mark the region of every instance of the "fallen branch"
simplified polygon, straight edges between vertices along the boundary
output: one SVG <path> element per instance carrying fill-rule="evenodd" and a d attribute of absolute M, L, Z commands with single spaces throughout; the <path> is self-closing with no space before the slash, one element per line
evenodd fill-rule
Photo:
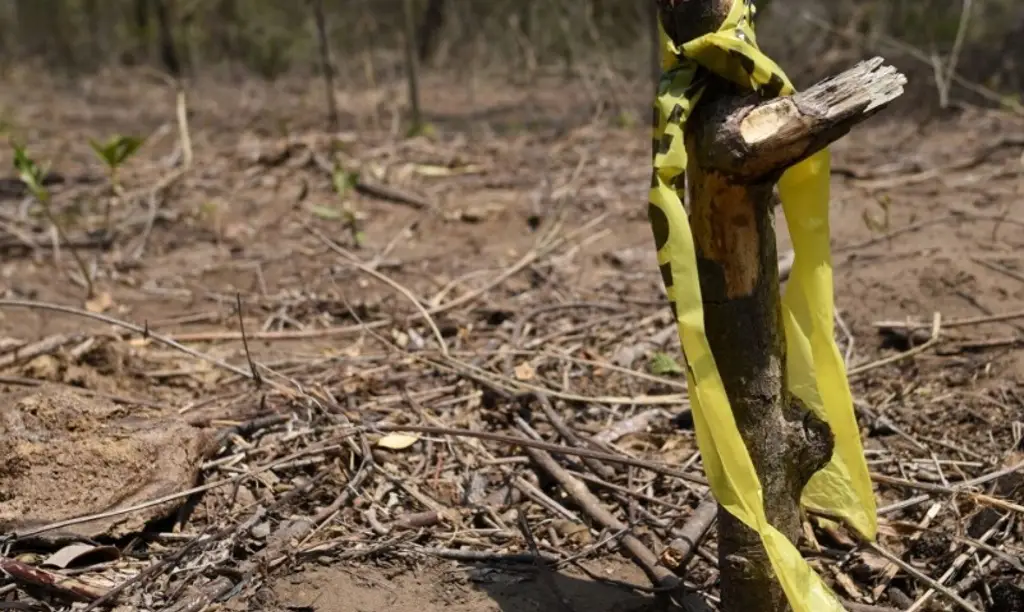
<path fill-rule="evenodd" d="M 0 557 L 0 570 L 18 583 L 30 588 L 42 589 L 50 595 L 67 601 L 78 602 L 90 602 L 106 596 L 106 590 L 86 583 L 76 578 L 62 575 L 37 568 L 13 559 Z"/>
<path fill-rule="evenodd" d="M 660 555 L 661 562 L 678 575 L 685 573 L 686 567 L 701 542 L 714 523 L 718 512 L 718 502 L 713 498 L 707 498 L 695 509 L 676 538 L 670 542 Z"/>
<path fill-rule="evenodd" d="M 619 540 L 620 546 L 629 554 L 656 587 L 675 591 L 682 588 L 682 580 L 659 563 L 658 557 L 652 552 L 636 536 L 629 532 L 629 528 L 604 507 L 596 496 L 579 480 L 557 463 L 548 452 L 527 446 L 523 449 L 541 468 L 557 481 L 569 497 L 593 520 L 609 531 L 624 533 Z"/>

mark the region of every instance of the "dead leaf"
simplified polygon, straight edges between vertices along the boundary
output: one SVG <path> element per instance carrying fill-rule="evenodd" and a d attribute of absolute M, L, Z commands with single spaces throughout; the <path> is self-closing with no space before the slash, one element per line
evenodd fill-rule
<path fill-rule="evenodd" d="M 414 435 L 397 433 L 389 433 L 377 441 L 377 446 L 394 450 L 401 450 L 409 447 L 419 441 L 419 437 Z"/>
<path fill-rule="evenodd" d="M 556 531 L 568 541 L 581 546 L 591 543 L 593 539 L 589 529 L 586 525 L 566 520 L 554 521 L 552 525 Z"/>
<path fill-rule="evenodd" d="M 101 292 L 91 299 L 87 300 L 85 303 L 86 310 L 93 313 L 103 313 L 113 305 L 113 301 L 109 292 Z"/>
<path fill-rule="evenodd" d="M 43 561 L 41 565 L 65 569 L 73 565 L 80 566 L 87 566 L 119 559 L 119 550 L 113 546 L 97 546 L 81 543 L 76 543 L 64 547 L 51 555 Z"/>
<path fill-rule="evenodd" d="M 834 566 L 830 566 L 831 571 L 835 577 L 837 582 L 845 591 L 848 597 L 858 600 L 864 596 L 864 595 L 850 577 Z"/>
<path fill-rule="evenodd" d="M 535 378 L 535 371 L 529 362 L 522 362 L 514 368 L 515 377 L 521 381 L 528 381 Z"/>

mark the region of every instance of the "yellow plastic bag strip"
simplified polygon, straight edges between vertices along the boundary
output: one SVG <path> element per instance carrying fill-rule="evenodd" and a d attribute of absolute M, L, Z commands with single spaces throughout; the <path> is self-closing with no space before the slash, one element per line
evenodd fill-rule
<path fill-rule="evenodd" d="M 703 92 L 702 71 L 707 71 L 771 98 L 795 92 L 784 72 L 757 48 L 753 24 L 753 4 L 748 0 L 736 0 L 721 29 L 676 47 L 661 30 L 663 74 L 655 103 L 654 160 L 649 215 L 667 294 L 674 312 L 687 365 L 687 374 L 698 444 L 713 493 L 724 508 L 760 535 L 775 572 L 795 612 L 843 611 L 841 604 L 785 536 L 766 521 L 761 486 L 750 457 L 742 441 L 705 333 L 703 309 L 692 234 L 679 192 L 686 169 L 685 122 Z M 828 216 L 829 188 L 829 154 L 825 149 L 787 170 L 779 182 L 780 196 L 796 255 L 782 303 L 787 349 L 787 388 L 829 424 L 835 436 L 835 449 L 830 463 L 813 477 L 803 493 L 803 504 L 841 517 L 868 539 L 874 539 L 877 529 L 876 508 L 843 363 L 833 337 L 833 294 Z"/>

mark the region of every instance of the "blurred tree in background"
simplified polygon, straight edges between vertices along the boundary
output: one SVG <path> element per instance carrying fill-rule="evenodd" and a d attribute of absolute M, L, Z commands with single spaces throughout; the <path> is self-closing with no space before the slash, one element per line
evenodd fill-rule
<path fill-rule="evenodd" d="M 55 75 L 73 76 L 114 67 L 148 65 L 188 78 L 256 75 L 270 80 L 284 75 L 321 73 L 323 60 L 314 8 L 321 7 L 337 87 L 365 87 L 403 76 L 407 58 L 404 33 L 404 0 L 217 0 L 16 0 L 0 4 L 0 69 L 31 65 Z M 1013 101 L 1024 88 L 1024 3 L 1015 0 L 763 0 L 759 28 L 762 44 L 802 86 L 862 56 L 879 52 L 910 74 L 912 86 L 935 92 L 954 64 L 959 77 L 977 86 L 992 103 L 997 95 Z M 410 0 L 415 14 L 415 60 L 424 72 L 447 70 L 461 76 L 481 74 L 526 83 L 539 74 L 612 74 L 632 78 L 649 78 L 653 67 L 651 1 L 635 0 Z"/>

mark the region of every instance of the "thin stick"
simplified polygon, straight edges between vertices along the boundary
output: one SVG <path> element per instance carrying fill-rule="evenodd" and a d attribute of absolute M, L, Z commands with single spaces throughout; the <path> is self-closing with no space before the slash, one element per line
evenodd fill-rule
<path fill-rule="evenodd" d="M 266 331 L 248 332 L 249 339 L 261 341 L 315 339 L 325 337 L 354 334 L 369 329 L 385 327 L 394 323 L 389 319 L 385 319 L 356 325 L 298 330 Z M 175 334 L 171 337 L 181 342 L 200 342 L 237 341 L 242 339 L 242 335 L 238 332 L 199 332 Z"/>
<path fill-rule="evenodd" d="M 987 323 L 1002 322 L 1017 319 L 1024 318 L 1024 310 L 990 315 L 985 315 L 960 319 L 944 320 L 941 327 L 948 329 L 960 327 L 977 325 Z M 929 323 L 906 321 L 881 321 L 873 323 L 874 327 L 879 328 L 902 329 L 923 329 L 931 327 L 933 323 Z"/>
<path fill-rule="evenodd" d="M 970 81 L 962 77 L 954 71 L 949 74 L 950 80 L 971 91 L 1004 108 L 1008 108 L 1019 114 L 1024 113 L 1024 108 L 1018 103 L 1009 103 L 1004 95 L 982 85 Z M 925 64 L 931 64 L 931 59 L 926 53 L 893 37 L 884 34 L 879 36 L 880 40 L 908 54 L 915 59 Z M 819 26 L 843 38 L 859 43 L 864 37 L 851 34 L 837 28 L 826 21 L 814 16 L 810 11 L 803 11 L 800 17 Z"/>
<path fill-rule="evenodd" d="M 481 431 L 430 426 L 373 424 L 367 431 L 394 432 L 412 432 L 478 438 L 515 446 L 519 446 L 584 458 L 596 459 L 646 469 L 664 475 L 680 478 L 690 482 L 707 486 L 708 482 L 705 478 L 691 474 L 658 463 L 633 458 L 626 455 L 619 455 L 580 448 L 576 448 L 524 438 L 519 436 L 511 436 Z"/>
<path fill-rule="evenodd" d="M 870 370 L 906 359 L 927 350 L 939 342 L 940 338 L 941 315 L 937 312 L 934 314 L 931 335 L 928 341 L 907 351 L 881 359 L 850 369 L 847 376 L 851 377 L 862 374 Z"/>
<path fill-rule="evenodd" d="M 678 574 L 685 572 L 685 568 L 696 551 L 698 546 L 715 522 L 718 510 L 718 502 L 712 497 L 708 497 L 695 509 L 675 539 L 671 541 L 666 549 L 662 551 L 660 556 L 662 563 Z"/>
<path fill-rule="evenodd" d="M 656 556 L 636 536 L 629 532 L 627 526 L 620 521 L 600 503 L 599 499 L 591 493 L 587 487 L 556 462 L 548 453 L 525 444 L 527 454 L 554 479 L 559 483 L 564 491 L 596 522 L 606 529 L 623 533 L 618 543 L 634 559 L 654 585 L 662 587 L 681 587 L 681 580 L 666 568 L 660 565 Z M 528 441 L 524 435 L 521 440 Z"/>
<path fill-rule="evenodd" d="M 12 533 L 14 539 L 21 539 L 79 524 L 125 515 L 184 498 L 227 485 L 234 484 L 299 458 L 315 454 L 323 453 L 341 448 L 341 446 L 336 444 L 308 448 L 279 459 L 267 464 L 229 478 L 202 485 L 130 506 L 91 515 L 71 518 L 19 532 Z"/>
<path fill-rule="evenodd" d="M 977 546 L 972 545 L 968 545 L 965 550 L 958 555 L 950 567 L 943 574 L 937 582 L 941 584 L 947 581 L 971 558 L 977 550 Z M 928 589 L 906 612 L 917 612 L 926 606 L 929 601 L 937 591 L 933 588 Z M 979 542 L 983 543 L 990 538 L 998 531 L 996 527 L 990 529 L 979 538 Z M 998 524 L 1003 522 L 1002 519 Z"/>
<path fill-rule="evenodd" d="M 262 387 L 263 379 L 258 371 L 251 355 L 246 335 L 242 310 L 242 303 L 240 293 L 236 292 L 236 303 L 239 326 L 245 354 L 252 376 L 257 388 Z"/>
<path fill-rule="evenodd" d="M 193 161 L 193 150 L 188 121 L 187 100 L 184 84 L 176 83 L 176 116 L 180 139 L 182 147 L 182 160 L 184 169 L 187 170 L 191 168 Z"/>
<path fill-rule="evenodd" d="M 949 103 L 949 92 L 966 36 L 967 26 L 970 20 L 972 6 L 973 4 L 972 0 L 962 0 L 962 8 L 954 43 L 947 63 L 946 72 L 944 76 L 940 93 L 940 104 L 942 108 L 947 108 Z"/>
<path fill-rule="evenodd" d="M 114 318 L 103 314 L 91 312 L 73 307 L 50 303 L 26 300 L 8 299 L 0 299 L 0 308 L 20 308 L 58 312 L 95 320 L 131 331 L 192 356 L 248 379 L 254 378 L 252 372 L 232 365 L 183 345 L 168 337 L 151 332 L 148 328 Z"/>
<path fill-rule="evenodd" d="M 686 397 L 681 394 L 650 396 L 583 396 L 559 391 L 534 385 L 492 373 L 451 357 L 448 358 L 448 364 L 437 362 L 421 354 L 412 353 L 398 346 L 390 340 L 366 326 L 364 330 L 379 341 L 411 359 L 427 365 L 435 369 L 474 380 L 506 395 L 522 392 L 540 392 L 555 398 L 584 403 L 625 404 L 632 405 L 677 405 L 686 402 Z M 351 316 L 360 322 L 359 316 L 346 300 L 346 305 Z"/>
<path fill-rule="evenodd" d="M 551 574 L 551 569 L 545 565 L 534 537 L 524 514 L 520 512 L 517 517 L 517 523 L 520 531 L 523 536 L 532 555 L 539 575 L 545 583 L 549 590 L 555 597 L 558 601 L 563 612 L 575 612 L 573 607 L 568 599 L 558 586 Z"/>
<path fill-rule="evenodd" d="M 1004 266 L 976 257 L 971 257 L 972 261 L 987 268 L 1005 275 L 1018 281 L 1024 282 L 1024 274 L 1019 273 Z"/>
<path fill-rule="evenodd" d="M 542 256 L 579 235 L 588 233 L 607 218 L 608 213 L 604 213 L 562 237 L 556 237 L 540 245 L 526 254 L 514 264 L 481 288 L 463 295 L 455 299 L 431 308 L 428 312 L 435 314 L 453 309 L 476 299 L 498 286 L 533 263 Z"/>
<path fill-rule="evenodd" d="M 37 201 L 43 210 L 45 215 L 59 237 L 59 243 L 72 244 L 64 228 L 57 218 L 52 209 L 52 201 L 48 191 L 42 191 L 34 194 Z M 80 271 L 86 285 L 87 293 L 87 298 L 92 299 L 95 294 L 93 282 L 91 275 L 87 266 L 76 248 L 70 245 L 69 250 Z M 55 257 L 58 257 L 58 249 L 54 248 Z"/>
<path fill-rule="evenodd" d="M 443 356 L 448 357 L 448 347 L 439 329 L 428 311 L 414 294 L 407 288 L 396 281 L 361 262 L 353 255 L 342 248 L 312 226 L 306 225 L 306 229 L 319 239 L 329 248 L 346 259 L 352 265 L 363 272 L 388 285 L 403 295 L 415 306 L 430 328 Z"/>
<path fill-rule="evenodd" d="M 873 542 L 866 542 L 869 547 L 892 563 L 898 566 L 904 571 L 955 602 L 968 612 L 981 612 L 969 602 L 959 595 L 922 572 L 892 553 Z"/>
<path fill-rule="evenodd" d="M 96 600 L 104 596 L 105 592 L 95 585 L 91 585 L 75 578 L 61 575 L 37 568 L 17 560 L 0 557 L 0 571 L 20 583 L 45 590 L 62 599 L 81 602 Z"/>
<path fill-rule="evenodd" d="M 626 487 L 609 482 L 587 472 L 574 472 L 575 476 L 588 483 L 638 499 L 648 503 L 678 511 L 684 511 L 689 510 L 689 507 L 668 501 L 632 490 Z"/>
<path fill-rule="evenodd" d="M 33 359 L 38 356 L 52 353 L 66 345 L 79 342 L 84 338 L 81 334 L 57 334 L 26 345 L 20 346 L 0 356 L 0 367 L 7 367 L 20 361 Z"/>
<path fill-rule="evenodd" d="M 159 574 L 169 566 L 177 564 L 188 554 L 198 548 L 200 544 L 208 543 L 214 538 L 204 538 L 204 534 L 200 534 L 178 551 L 153 564 L 109 590 L 105 594 L 89 603 L 81 612 L 89 612 L 109 602 L 114 602 L 125 591 L 134 585 L 142 583 Z"/>
<path fill-rule="evenodd" d="M 520 392 L 539 392 L 555 398 L 584 403 L 624 404 L 641 405 L 675 405 L 684 404 L 688 398 L 682 394 L 671 394 L 652 396 L 645 395 L 639 396 L 585 396 L 559 391 L 496 374 L 462 361 L 449 357 L 449 365 L 437 363 L 421 355 L 407 353 L 410 357 L 430 364 L 440 369 L 446 369 L 456 374 L 483 382 L 492 386 L 497 386 L 495 381 L 505 382 L 505 388 L 510 388 Z"/>
<path fill-rule="evenodd" d="M 885 592 L 892 580 L 897 574 L 899 570 L 899 566 L 890 562 L 883 569 L 878 583 L 872 590 L 872 597 L 876 600 Z M 910 546 L 919 539 L 925 531 L 931 522 L 938 514 L 944 504 L 936 502 L 932 505 L 925 514 L 920 523 L 914 526 L 920 529 L 910 537 Z"/>

